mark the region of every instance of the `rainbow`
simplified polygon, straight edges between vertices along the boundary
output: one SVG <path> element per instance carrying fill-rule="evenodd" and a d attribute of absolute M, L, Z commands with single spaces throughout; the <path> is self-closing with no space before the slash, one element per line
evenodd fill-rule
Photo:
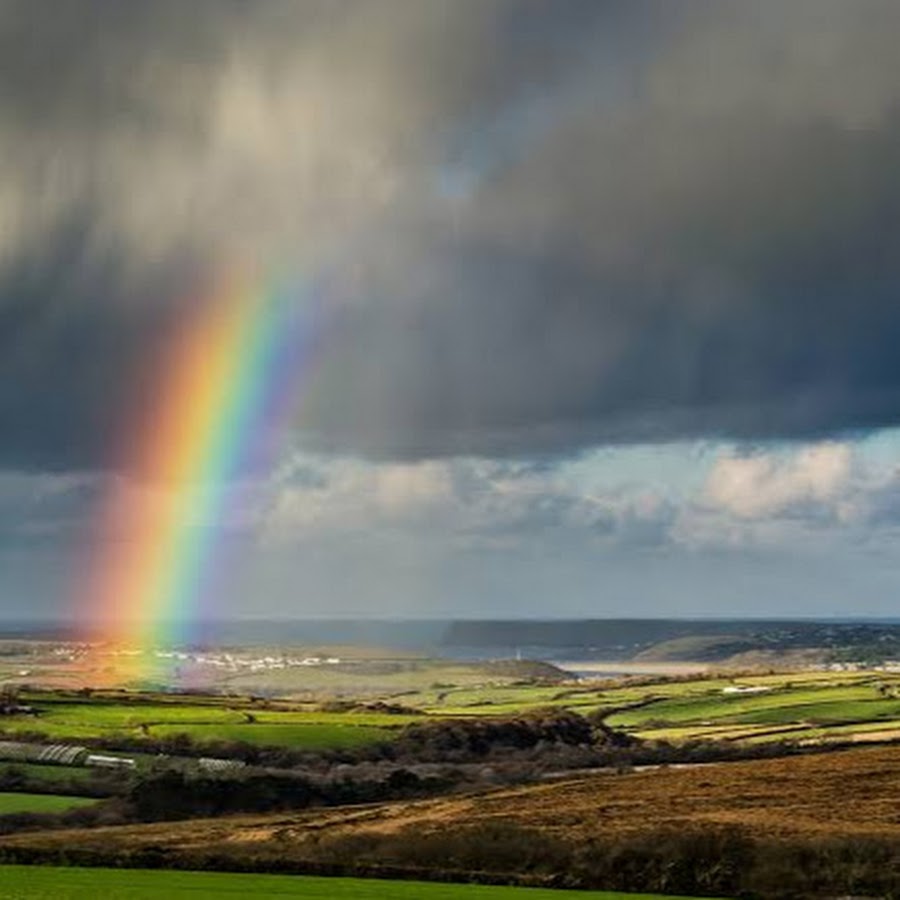
<path fill-rule="evenodd" d="M 224 563 L 218 548 L 240 512 L 233 500 L 248 473 L 260 473 L 273 461 L 304 375 L 316 351 L 320 311 L 314 291 L 295 291 L 285 279 L 260 278 L 249 269 L 230 270 L 183 304 L 187 311 L 160 355 L 152 360 L 152 398 L 127 415 L 117 453 L 116 474 L 101 504 L 75 609 L 101 625 L 102 643 L 126 649 L 133 657 L 163 644 L 174 645 L 195 637 L 189 631 L 212 606 Z"/>

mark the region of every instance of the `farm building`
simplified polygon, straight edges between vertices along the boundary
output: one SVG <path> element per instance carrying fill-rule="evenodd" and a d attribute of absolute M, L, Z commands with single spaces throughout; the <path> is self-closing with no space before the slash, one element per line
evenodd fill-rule
<path fill-rule="evenodd" d="M 240 769 L 245 767 L 245 763 L 240 760 L 213 758 L 199 758 L 197 762 L 200 769 L 207 772 L 226 772 Z"/>
<path fill-rule="evenodd" d="M 79 746 L 62 744 L 53 744 L 49 745 L 7 741 L 0 741 L 0 760 L 6 761 L 27 762 L 75 766 L 82 765 L 89 752 L 87 748 Z"/>
<path fill-rule="evenodd" d="M 37 715 L 36 709 L 29 705 L 24 705 L 13 702 L 8 702 L 4 703 L 0 703 L 0 715 L 10 716 L 27 715 Z"/>
<path fill-rule="evenodd" d="M 134 768 L 136 764 L 134 759 L 122 757 L 94 754 L 90 754 L 85 759 L 83 765 L 90 767 L 112 769 L 130 769 Z"/>

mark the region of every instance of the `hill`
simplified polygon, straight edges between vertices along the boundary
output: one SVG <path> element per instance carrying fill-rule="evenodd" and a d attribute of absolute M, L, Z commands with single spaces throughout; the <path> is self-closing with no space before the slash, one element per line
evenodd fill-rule
<path fill-rule="evenodd" d="M 133 864 L 288 871 L 377 872 L 379 868 L 444 878 L 478 878 L 474 873 L 581 887 L 734 895 L 742 890 L 771 898 L 865 894 L 887 896 L 900 887 L 900 823 L 895 812 L 900 801 L 895 773 L 900 759 L 900 746 L 759 761 L 639 771 L 628 774 L 598 773 L 537 785 L 421 801 L 308 810 L 274 816 L 247 816 L 12 835 L 0 839 L 0 859 Z"/>

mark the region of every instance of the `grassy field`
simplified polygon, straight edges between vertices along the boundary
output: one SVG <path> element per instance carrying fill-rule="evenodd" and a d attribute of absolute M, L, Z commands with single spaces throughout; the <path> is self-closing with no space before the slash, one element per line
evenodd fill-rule
<path fill-rule="evenodd" d="M 435 715 L 491 715 L 511 713 L 538 706 L 559 706 L 584 712 L 594 709 L 612 709 L 649 700 L 658 701 L 683 699 L 693 702 L 698 698 L 705 697 L 714 702 L 730 696 L 722 693 L 724 689 L 736 683 L 733 678 L 723 675 L 714 677 L 699 676 L 693 679 L 633 678 L 621 681 L 587 681 L 557 685 L 519 684 L 475 687 L 467 686 L 446 686 L 440 690 L 422 691 L 402 698 L 405 704 Z M 875 680 L 871 673 L 808 672 L 779 674 L 753 675 L 740 678 L 737 683 L 752 687 L 764 687 L 774 691 L 794 691 L 837 690 L 845 687 L 862 686 Z M 733 695 L 730 700 L 760 699 L 758 695 Z M 628 727 L 640 721 L 644 714 L 638 714 L 633 721 L 627 720 Z M 859 696 L 871 696 L 871 692 L 860 691 Z M 828 694 L 833 700 L 837 695 Z"/>
<path fill-rule="evenodd" d="M 55 739 L 71 741 L 95 737 L 114 738 L 117 734 L 132 737 L 161 737 L 176 734 L 187 734 L 198 741 L 244 741 L 257 744 L 315 749 L 352 747 L 391 739 L 402 725 L 421 717 L 413 715 L 406 716 L 364 711 L 330 712 L 298 708 L 276 709 L 257 709 L 246 701 L 233 701 L 231 706 L 224 705 L 221 698 L 155 703 L 142 700 L 112 701 L 105 698 L 75 702 L 61 702 L 47 695 L 38 695 L 31 700 L 39 711 L 38 715 L 6 720 L 2 724 L 2 732 L 11 737 L 37 731 Z"/>
<path fill-rule="evenodd" d="M 767 677 L 765 681 L 750 678 L 741 680 L 742 686 L 766 688 L 760 693 L 725 693 L 723 683 L 687 682 L 678 694 L 658 694 L 652 688 L 641 705 L 616 711 L 607 718 L 608 724 L 637 734 L 641 737 L 680 741 L 698 737 L 716 739 L 774 740 L 781 737 L 802 738 L 805 733 L 818 739 L 839 739 L 841 726 L 853 727 L 855 731 L 880 730 L 887 724 L 900 718 L 900 682 L 895 678 L 876 676 L 870 673 L 841 679 L 802 681 L 791 676 Z"/>
<path fill-rule="evenodd" d="M 5 900 L 92 900 L 99 895 L 114 897 L 118 900 L 175 900 L 226 897 L 295 897 L 304 900 L 601 900 L 658 900 L 659 895 L 547 890 L 543 889 L 354 879 L 220 873 L 10 866 L 0 866 L 0 882 Z"/>
<path fill-rule="evenodd" d="M 89 783 L 97 778 L 98 770 L 83 767 L 50 765 L 22 762 L 12 762 L 8 763 L 0 763 L 0 776 L 5 776 L 11 772 L 19 773 L 31 779 L 37 780 L 51 787 L 58 784 Z"/>
<path fill-rule="evenodd" d="M 28 812 L 41 813 L 59 813 L 80 806 L 89 805 L 98 801 L 93 798 L 48 794 L 35 794 L 0 792 L 0 815 Z"/>
<path fill-rule="evenodd" d="M 776 740 L 781 736 L 793 739 L 842 740 L 849 735 L 886 734 L 885 729 L 900 719 L 900 681 L 896 676 L 863 672 L 813 672 L 749 675 L 735 679 L 724 675 L 674 679 L 629 679 L 618 682 L 585 682 L 556 685 L 520 684 L 481 687 L 449 686 L 404 698 L 405 705 L 416 706 L 433 716 L 513 715 L 531 708 L 547 706 L 563 707 L 582 713 L 610 711 L 606 723 L 644 738 L 681 742 L 698 738 L 753 741 Z M 758 692 L 731 692 L 734 687 L 751 688 Z"/>

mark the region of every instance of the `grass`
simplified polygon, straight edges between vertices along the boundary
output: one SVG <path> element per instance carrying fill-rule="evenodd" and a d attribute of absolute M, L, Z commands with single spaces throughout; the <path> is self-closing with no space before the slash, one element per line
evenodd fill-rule
<path fill-rule="evenodd" d="M 228 897 L 294 897 L 306 900 L 663 900 L 656 895 L 471 885 L 294 876 L 148 870 L 95 869 L 19 866 L 0 866 L 0 881 L 5 900 L 91 900 L 104 895 L 123 900 L 144 900 L 149 897 L 170 900 Z"/>
<path fill-rule="evenodd" d="M 17 761 L 0 763 L 0 775 L 6 775 L 10 770 L 14 771 L 52 786 L 59 783 L 84 782 L 90 782 L 96 779 L 98 770 L 84 767 L 49 765 Z"/>
<path fill-rule="evenodd" d="M 848 720 L 900 713 L 900 701 L 881 699 L 874 686 L 862 684 L 854 686 L 783 688 L 765 693 L 749 695 L 716 693 L 663 699 L 637 709 L 623 711 L 609 717 L 609 724 L 620 727 L 633 728 L 655 722 L 666 723 L 667 727 L 695 722 L 700 724 L 716 720 L 741 724 L 781 724 L 821 717 L 829 721 Z"/>
<path fill-rule="evenodd" d="M 864 733 L 873 731 L 892 730 L 900 730 L 900 719 L 892 718 L 894 719 L 883 719 L 862 723 L 856 723 L 840 725 L 821 729 L 824 733 L 839 735 L 844 734 Z M 816 732 L 816 728 L 810 731 Z"/>
<path fill-rule="evenodd" d="M 867 735 L 872 735 L 879 739 L 900 740 L 900 719 L 878 719 L 873 721 L 857 722 L 816 727 L 811 725 L 801 726 L 785 726 L 775 732 L 764 729 L 757 729 L 756 733 L 748 730 L 742 737 L 749 742 L 758 743 L 785 738 L 792 740 L 820 742 L 864 741 Z"/>
<path fill-rule="evenodd" d="M 883 700 L 871 699 L 858 701 L 826 700 L 816 703 L 807 703 L 754 711 L 737 717 L 734 721 L 744 724 L 787 724 L 797 722 L 804 722 L 822 724 L 884 719 L 892 718 L 900 715 L 900 700 Z"/>
<path fill-rule="evenodd" d="M 198 741 L 244 741 L 256 744 L 315 749 L 354 747 L 391 739 L 402 725 L 422 718 L 415 715 L 396 715 L 366 711 L 324 712 L 313 710 L 287 710 L 257 709 L 245 703 L 226 708 L 220 702 L 200 703 L 195 700 L 190 703 L 111 702 L 107 700 L 70 702 L 34 701 L 40 712 L 38 716 L 4 721 L 2 731 L 9 736 L 31 732 L 41 732 L 54 739 L 68 740 L 125 735 L 132 737 L 159 737 L 176 734 L 187 734 Z"/>
<path fill-rule="evenodd" d="M 677 742 L 700 738 L 759 742 L 777 740 L 783 737 L 793 739 L 840 739 L 840 726 L 866 731 L 877 730 L 900 717 L 900 683 L 894 676 L 870 673 L 801 673 L 744 677 L 733 682 L 738 685 L 767 687 L 766 692 L 747 694 L 724 693 L 723 688 L 732 682 L 723 679 L 681 682 L 679 692 L 662 691 L 671 685 L 645 685 L 645 704 L 631 709 L 623 709 L 608 716 L 607 723 L 647 739 L 659 739 Z M 607 697 L 616 696 L 616 691 L 609 691 Z"/>
<path fill-rule="evenodd" d="M 59 813 L 76 807 L 88 805 L 97 802 L 95 798 L 49 794 L 36 794 L 0 792 L 0 815 L 4 815 L 16 813 Z"/>

